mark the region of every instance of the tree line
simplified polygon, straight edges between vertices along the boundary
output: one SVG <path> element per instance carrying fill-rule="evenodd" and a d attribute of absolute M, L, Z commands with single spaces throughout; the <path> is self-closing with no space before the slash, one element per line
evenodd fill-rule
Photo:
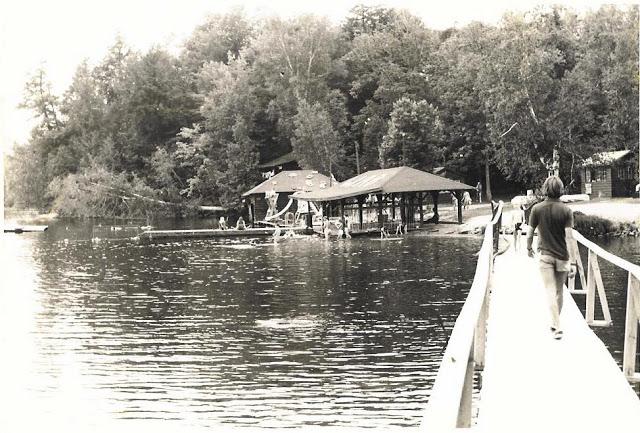
<path fill-rule="evenodd" d="M 341 180 L 367 170 L 404 165 L 426 170 L 439 166 L 461 173 L 469 183 L 481 179 L 490 196 L 492 175 L 527 186 L 546 176 L 555 150 L 567 185 L 575 184 L 578 163 L 596 151 L 638 147 L 638 6 L 621 9 L 610 5 L 581 15 L 560 6 L 540 8 L 524 13 L 506 13 L 496 27 L 475 22 L 460 28 L 434 32 L 410 12 L 381 7 L 356 6 L 339 25 L 314 15 L 252 20 L 240 10 L 208 17 L 193 32 L 177 55 L 158 45 L 145 52 L 134 51 L 119 37 L 97 65 L 81 62 L 67 91 L 55 96 L 44 69 L 37 70 L 26 84 L 23 108 L 30 109 L 39 120 L 28 141 L 7 157 L 7 201 L 17 206 L 51 208 L 66 216 L 140 215 L 152 210 L 179 214 L 196 205 L 241 206 L 241 194 L 261 180 L 257 165 L 293 150 L 301 167 L 328 173 Z M 162 207 L 163 201 L 179 206 Z"/>

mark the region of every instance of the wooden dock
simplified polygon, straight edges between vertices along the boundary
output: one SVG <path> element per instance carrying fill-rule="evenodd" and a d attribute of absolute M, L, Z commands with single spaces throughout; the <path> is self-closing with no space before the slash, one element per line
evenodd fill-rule
<path fill-rule="evenodd" d="M 4 226 L 3 231 L 6 233 L 16 233 L 21 234 L 19 233 L 36 232 L 43 232 L 47 230 L 49 226 L 43 225 L 21 225 L 17 226 Z"/>
<path fill-rule="evenodd" d="M 243 230 L 227 229 L 229 230 L 213 229 L 195 229 L 173 230 L 150 230 L 142 232 L 137 236 L 142 240 L 158 240 L 179 239 L 202 238 L 215 238 L 238 237 L 250 237 L 269 236 L 273 235 L 275 228 L 248 228 Z M 302 227 L 296 227 L 292 228 L 280 228 L 283 234 L 287 231 L 292 230 L 297 234 L 302 234 L 307 233 L 307 229 Z"/>
<path fill-rule="evenodd" d="M 554 340 L 549 329 L 546 296 L 535 261 L 522 252 L 516 253 L 511 248 L 506 254 L 496 259 L 488 318 L 486 354 L 478 411 L 477 427 L 490 432 L 505 431 L 595 431 L 640 432 L 640 401 L 606 347 L 589 327 L 566 287 L 561 322 L 564 333 L 563 340 Z"/>
<path fill-rule="evenodd" d="M 588 251 L 587 269 L 578 261 L 579 276 L 568 284 L 575 296 L 586 296 L 586 313 L 584 318 L 573 299 L 569 289 L 565 287 L 561 324 L 565 336 L 560 340 L 554 340 L 549 328 L 550 321 L 546 296 L 535 260 L 527 257 L 525 247 L 516 253 L 511 246 L 501 255 L 496 255 L 501 216 L 501 205 L 485 232 L 485 238 L 479 255 L 474 282 L 449 339 L 423 420 L 423 430 L 436 432 L 469 429 L 490 432 L 604 432 L 640 432 L 640 400 L 630 384 L 640 381 L 636 366 L 638 328 L 640 317 L 640 267 L 616 257 L 574 232 L 574 236 Z M 609 326 L 610 322 L 606 293 L 599 270 L 598 258 L 605 259 L 628 272 L 625 342 L 622 371 L 618 366 L 605 346 L 589 326 Z M 474 377 L 479 377 L 479 394 L 473 403 Z M 604 320 L 595 320 L 598 302 Z M 575 280 L 581 282 L 582 289 L 575 290 Z"/>

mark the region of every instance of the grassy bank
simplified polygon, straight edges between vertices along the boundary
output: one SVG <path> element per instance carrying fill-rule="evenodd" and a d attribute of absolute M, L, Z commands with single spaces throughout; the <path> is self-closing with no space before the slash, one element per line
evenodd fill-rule
<path fill-rule="evenodd" d="M 585 236 L 590 237 L 613 236 L 640 236 L 640 228 L 637 223 L 633 222 L 617 221 L 595 215 L 587 215 L 579 211 L 574 211 L 574 228 Z"/>

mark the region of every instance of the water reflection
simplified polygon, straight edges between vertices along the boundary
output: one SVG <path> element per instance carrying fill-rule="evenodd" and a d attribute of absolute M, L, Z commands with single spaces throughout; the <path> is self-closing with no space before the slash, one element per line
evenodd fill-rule
<path fill-rule="evenodd" d="M 3 283 L 0 337 L 11 357 L 2 361 L 4 375 L 18 397 L 12 400 L 6 420 L 25 423 L 25 414 L 36 413 L 50 425 L 114 426 L 136 421 L 143 427 L 154 426 L 153 420 L 166 420 L 191 429 L 221 426 L 292 427 L 310 425 L 365 427 L 418 426 L 447 337 L 469 289 L 479 240 L 412 237 L 398 243 L 361 239 L 329 243 L 314 238 L 290 240 L 274 246 L 259 238 L 253 247 L 244 240 L 205 240 L 144 244 L 129 241 L 119 234 L 96 236 L 97 230 L 88 224 L 56 223 L 46 233 L 4 237 L 3 261 L 11 270 Z"/>

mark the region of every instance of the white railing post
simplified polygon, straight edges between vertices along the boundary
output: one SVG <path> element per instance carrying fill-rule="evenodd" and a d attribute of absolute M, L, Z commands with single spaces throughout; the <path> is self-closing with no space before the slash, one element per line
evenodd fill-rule
<path fill-rule="evenodd" d="M 610 326 L 612 322 L 605 290 L 604 287 L 599 266 L 597 254 L 589 248 L 587 279 L 586 320 L 588 324 L 592 326 Z M 596 288 L 599 297 L 604 320 L 595 320 L 595 314 Z"/>
<path fill-rule="evenodd" d="M 467 428 L 471 427 L 472 415 L 473 378 L 474 374 L 474 351 L 472 346 L 469 357 L 467 360 L 467 366 L 464 381 L 456 426 L 458 428 Z"/>
<path fill-rule="evenodd" d="M 595 282 L 593 266 L 593 259 L 595 255 L 589 248 L 588 253 L 588 268 L 587 273 L 586 306 L 586 320 L 588 324 L 592 324 L 594 320 L 595 314 Z"/>
<path fill-rule="evenodd" d="M 573 237 L 570 247 L 573 251 L 573 257 L 575 258 L 576 262 L 577 271 L 575 276 L 568 279 L 567 287 L 572 294 L 587 294 L 587 282 L 585 272 L 580 253 L 578 246 L 578 241 Z M 576 279 L 579 276 L 581 284 L 581 289 L 576 289 L 575 286 Z"/>
<path fill-rule="evenodd" d="M 623 360 L 623 371 L 627 379 L 632 382 L 640 382 L 640 373 L 636 371 L 637 342 L 638 334 L 638 327 L 640 319 L 640 281 L 630 271 L 628 277 L 627 298 L 626 309 L 625 332 Z"/>

